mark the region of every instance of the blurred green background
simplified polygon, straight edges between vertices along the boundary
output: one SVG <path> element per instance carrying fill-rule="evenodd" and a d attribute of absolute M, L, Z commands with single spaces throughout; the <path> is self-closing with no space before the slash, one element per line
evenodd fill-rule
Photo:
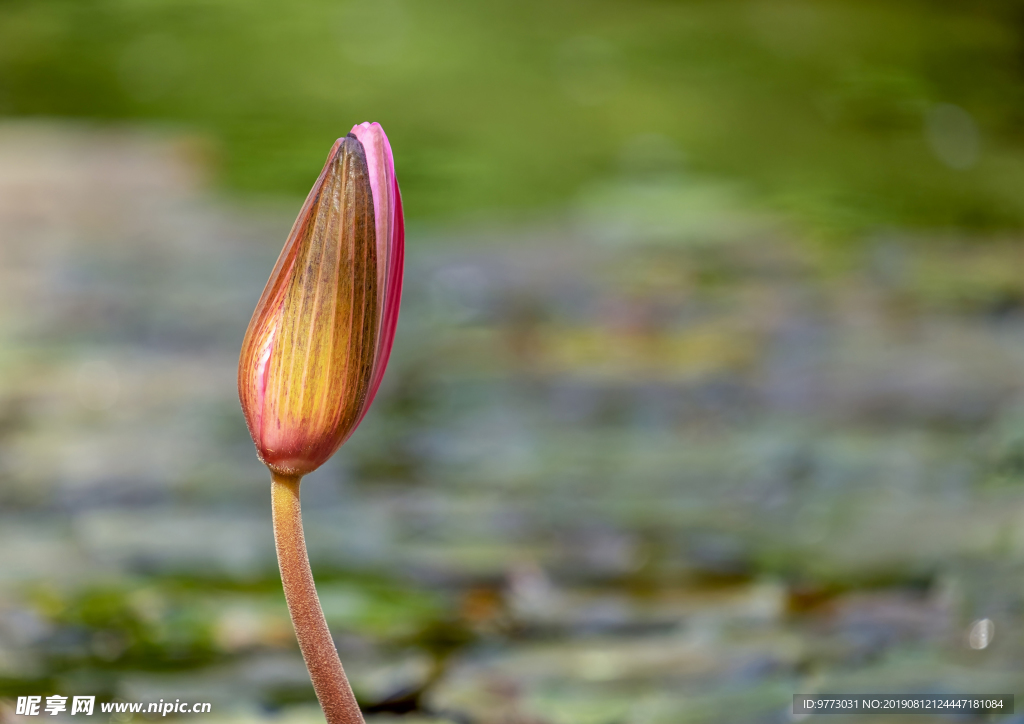
<path fill-rule="evenodd" d="M 442 2 L 0 0 L 0 722 L 19 722 L 17 696 L 96 695 L 100 701 L 210 701 L 206 722 L 321 720 L 284 606 L 273 551 L 267 481 L 238 410 L 234 375 L 243 331 L 297 210 L 334 139 L 362 120 L 381 121 L 392 141 L 409 225 L 406 289 L 393 360 L 372 413 L 336 457 L 302 484 L 307 538 L 325 612 L 356 692 L 373 722 L 488 724 L 790 723 L 793 693 L 1016 694 L 1024 673 L 1024 99 L 1024 4 L 1013 2 Z M 973 721 L 1024 722 L 1024 715 L 998 712 Z"/>
<path fill-rule="evenodd" d="M 410 218 L 459 218 L 487 212 L 557 211 L 585 185 L 630 163 L 635 137 L 652 133 L 670 141 L 687 171 L 740 181 L 761 206 L 786 212 L 816 230 L 849 236 L 881 225 L 944 226 L 989 230 L 1019 225 L 1024 217 L 1018 190 L 1024 180 L 1021 125 L 1023 8 L 1016 2 L 739 2 L 442 2 L 237 2 L 222 0 L 122 2 L 117 0 L 5 0 L 0 6 L 0 112 L 13 116 L 58 116 L 109 121 L 159 121 L 205 132 L 214 142 L 221 180 L 241 192 L 304 194 L 327 146 L 354 118 L 379 120 L 401 150 L 401 168 Z"/>

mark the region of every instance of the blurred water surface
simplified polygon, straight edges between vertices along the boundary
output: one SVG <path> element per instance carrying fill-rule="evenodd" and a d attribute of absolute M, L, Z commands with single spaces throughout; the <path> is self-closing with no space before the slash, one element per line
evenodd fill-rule
<path fill-rule="evenodd" d="M 550 224 L 527 226 L 425 227 L 410 234 L 406 293 L 392 366 L 371 415 L 335 459 L 302 485 L 308 541 L 325 611 L 356 689 L 375 720 L 569 723 L 783 722 L 795 692 L 1013 693 L 1021 678 L 1024 522 L 1024 276 L 1019 242 L 885 233 L 854 249 L 831 249 L 796 238 L 781 221 L 749 209 L 734 188 L 657 176 L 608 182 Z M 257 460 L 237 404 L 234 368 L 243 331 L 296 210 L 287 206 L 247 206 L 210 194 L 201 154 L 189 137 L 58 124 L 5 123 L 0 135 L 0 695 L 94 694 L 131 701 L 177 698 L 212 702 L 216 720 L 315 720 L 319 716 L 287 617 L 273 556 L 267 474 Z"/>

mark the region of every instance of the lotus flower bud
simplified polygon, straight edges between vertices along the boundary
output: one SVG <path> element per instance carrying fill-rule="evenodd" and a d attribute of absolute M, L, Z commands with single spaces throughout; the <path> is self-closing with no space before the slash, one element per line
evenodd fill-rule
<path fill-rule="evenodd" d="M 239 360 L 239 394 L 246 421 L 261 460 L 278 475 L 302 476 L 321 466 L 353 432 L 366 413 L 380 385 L 391 350 L 400 304 L 404 247 L 404 228 L 400 196 L 389 142 L 379 124 L 362 123 L 333 145 L 325 166 L 300 211 L 249 324 Z"/>

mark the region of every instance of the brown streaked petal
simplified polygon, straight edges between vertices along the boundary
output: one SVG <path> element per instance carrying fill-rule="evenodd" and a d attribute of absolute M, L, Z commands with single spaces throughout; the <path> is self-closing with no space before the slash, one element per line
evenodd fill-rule
<path fill-rule="evenodd" d="M 239 395 L 262 460 L 276 472 L 302 475 L 320 466 L 354 430 L 366 399 L 374 363 L 380 319 L 379 273 L 373 202 L 364 150 L 357 138 L 340 138 L 303 208 L 251 322 L 240 360 Z"/>

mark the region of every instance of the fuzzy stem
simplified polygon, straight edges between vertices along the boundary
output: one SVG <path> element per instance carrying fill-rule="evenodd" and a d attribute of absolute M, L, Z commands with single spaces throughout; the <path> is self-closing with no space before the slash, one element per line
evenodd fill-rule
<path fill-rule="evenodd" d="M 301 478 L 272 474 L 272 500 L 274 533 L 278 559 L 285 596 L 298 641 L 317 696 L 328 724 L 365 724 L 361 712 L 343 669 L 324 617 L 316 591 L 307 555 L 302 525 L 299 492 Z"/>

